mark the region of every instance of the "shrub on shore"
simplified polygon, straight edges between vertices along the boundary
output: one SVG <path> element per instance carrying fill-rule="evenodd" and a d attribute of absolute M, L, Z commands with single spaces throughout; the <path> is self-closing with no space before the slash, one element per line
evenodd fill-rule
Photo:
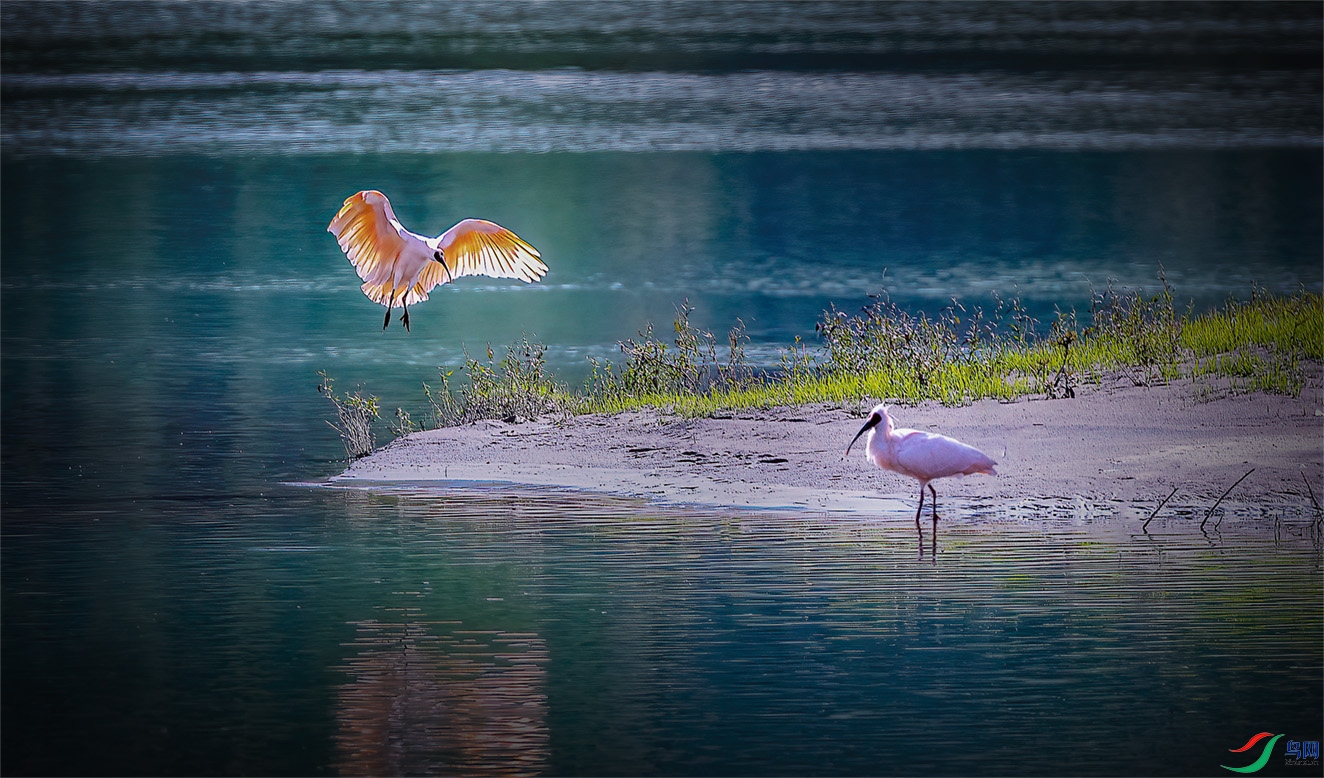
<path fill-rule="evenodd" d="M 451 386 L 452 371 L 441 370 L 439 390 L 434 390 L 424 382 L 424 392 L 430 407 L 430 419 L 434 428 L 459 425 L 482 419 L 500 419 L 513 422 L 531 420 L 549 414 L 569 410 L 574 398 L 565 387 L 556 383 L 546 370 L 545 361 L 546 345 L 530 342 L 526 336 L 507 347 L 507 352 L 498 363 L 489 347 L 487 364 L 466 355 L 464 370 L 468 381 L 457 388 Z"/>
<path fill-rule="evenodd" d="M 326 422 L 340 434 L 347 458 L 351 462 L 372 452 L 375 447 L 374 422 L 379 419 L 378 398 L 370 395 L 365 396 L 362 389 L 340 396 L 334 391 L 333 380 L 323 371 L 318 372 L 321 379 L 317 390 L 332 403 L 336 412 L 335 420 Z"/>

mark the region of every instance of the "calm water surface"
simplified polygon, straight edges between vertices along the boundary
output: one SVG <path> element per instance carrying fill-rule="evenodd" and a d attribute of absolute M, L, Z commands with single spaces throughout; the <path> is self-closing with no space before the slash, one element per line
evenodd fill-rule
<path fill-rule="evenodd" d="M 936 564 L 920 559 L 907 518 L 660 510 L 581 495 L 489 491 L 383 495 L 277 487 L 263 494 L 111 501 L 59 516 L 7 507 L 6 620 L 24 641 L 6 646 L 6 704 L 27 703 L 4 726 L 25 771 L 399 774 L 502 771 L 568 774 L 1208 773 L 1253 730 L 1315 731 L 1320 726 L 1320 544 L 1308 516 L 1247 508 L 1206 538 L 1188 517 L 1152 524 L 1150 537 L 1071 505 L 963 506 L 941 530 Z"/>
<path fill-rule="evenodd" d="M 1160 264 L 1182 300 L 1203 308 L 1259 285 L 1277 293 L 1322 287 L 1320 9 L 1315 5 L 645 4 L 455 4 L 293 3 L 6 3 L 0 7 L 0 210 L 0 464 L 3 771 L 9 774 L 919 774 L 1211 774 L 1255 731 L 1315 741 L 1324 733 L 1320 528 L 1297 494 L 1226 505 L 1224 523 L 1206 536 L 1196 528 L 1205 506 L 1170 506 L 1143 536 L 1135 519 L 1153 507 L 1059 501 L 953 505 L 934 559 L 919 559 L 909 517 L 663 509 L 586 495 L 501 488 L 382 493 L 290 486 L 339 472 L 341 451 L 316 388 L 318 370 L 381 396 L 385 408 L 422 406 L 422 382 L 526 334 L 547 344 L 549 365 L 570 384 L 650 322 L 665 327 L 685 298 L 700 325 L 721 333 L 741 318 L 755 359 L 768 365 L 830 305 L 852 311 L 881 289 L 912 310 L 1019 295 L 1038 318 L 1076 307 L 1109 282 L 1152 291 Z M 494 218 L 541 249 L 552 271 L 536 286 L 470 278 L 411 311 L 415 332 L 387 331 L 324 227 L 344 197 L 367 186 L 386 190 L 408 227 L 435 234 L 464 216 Z M 1292 774 L 1277 757 L 1263 774 Z"/>

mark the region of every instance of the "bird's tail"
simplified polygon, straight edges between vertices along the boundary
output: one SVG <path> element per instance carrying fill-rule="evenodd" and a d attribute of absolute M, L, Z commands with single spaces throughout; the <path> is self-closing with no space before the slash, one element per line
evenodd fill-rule
<path fill-rule="evenodd" d="M 405 293 L 396 293 L 395 289 L 389 280 L 384 283 L 374 283 L 370 282 L 362 284 L 361 289 L 366 296 L 376 304 L 387 305 L 389 300 L 394 308 L 410 305 L 427 300 L 428 296 L 421 283 L 416 284 Z"/>

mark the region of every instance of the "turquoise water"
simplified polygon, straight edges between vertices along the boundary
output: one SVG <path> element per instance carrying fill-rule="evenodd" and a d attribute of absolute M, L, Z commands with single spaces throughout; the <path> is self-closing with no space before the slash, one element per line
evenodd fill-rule
<path fill-rule="evenodd" d="M 1320 11 L 1315 5 L 906 5 L 657 3 L 623 16 L 622 5 L 417 4 L 414 18 L 374 3 L 6 3 L 1 7 L 0 438 L 3 771 L 10 774 L 550 773 L 555 774 L 1211 774 L 1255 731 L 1314 741 L 1321 735 L 1321 551 L 1316 516 L 1294 495 L 1230 506 L 1217 533 L 1196 530 L 1204 506 L 1181 506 L 1137 535 L 1132 507 L 1065 502 L 963 505 L 944 527 L 935 559 L 918 560 L 910 517 L 668 510 L 579 494 L 500 488 L 383 494 L 292 486 L 339 472 L 341 449 L 316 388 L 319 370 L 380 395 L 386 408 L 422 406 L 422 382 L 526 334 L 547 344 L 550 368 L 571 384 L 649 322 L 665 327 L 683 299 L 696 306 L 695 322 L 720 334 L 741 318 L 766 366 L 830 304 L 851 311 L 885 286 L 894 301 L 920 311 L 1017 295 L 1043 320 L 1109 284 L 1152 291 L 1160 264 L 1181 299 L 1201 309 L 1258 285 L 1276 292 L 1321 288 Z M 539 247 L 551 270 L 538 286 L 468 278 L 411 311 L 413 334 L 388 330 L 324 227 L 344 197 L 367 186 L 385 190 L 408 227 L 435 234 L 466 215 L 496 219 Z M 1263 774 L 1291 774 L 1277 756 Z"/>

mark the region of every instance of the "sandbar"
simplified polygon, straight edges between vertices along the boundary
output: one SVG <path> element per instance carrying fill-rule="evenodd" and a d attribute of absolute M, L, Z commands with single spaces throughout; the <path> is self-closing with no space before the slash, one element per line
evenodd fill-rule
<path fill-rule="evenodd" d="M 824 404 L 739 411 L 715 418 L 684 418 L 653 410 L 617 414 L 558 417 L 512 423 L 491 420 L 410 434 L 359 460 L 330 481 L 337 486 L 424 485 L 430 483 L 506 483 L 601 492 L 657 502 L 738 508 L 870 512 L 914 511 L 917 482 L 872 466 L 859 443 L 848 458 L 843 453 L 869 410 L 864 404 Z M 943 479 L 935 483 L 941 500 L 1054 499 L 1156 503 L 1176 489 L 1175 502 L 1211 504 L 1239 478 L 1254 469 L 1234 492 L 1239 501 L 1291 503 L 1311 507 L 1305 481 L 1324 500 L 1324 393 L 1316 380 L 1297 397 L 1260 393 L 1211 395 L 1210 387 L 1183 380 L 1160 386 L 1138 386 L 1121 377 L 1080 388 L 1072 399 L 986 400 L 955 408 L 933 403 L 892 407 L 899 426 L 939 432 L 978 447 L 998 462 L 998 475 Z"/>

